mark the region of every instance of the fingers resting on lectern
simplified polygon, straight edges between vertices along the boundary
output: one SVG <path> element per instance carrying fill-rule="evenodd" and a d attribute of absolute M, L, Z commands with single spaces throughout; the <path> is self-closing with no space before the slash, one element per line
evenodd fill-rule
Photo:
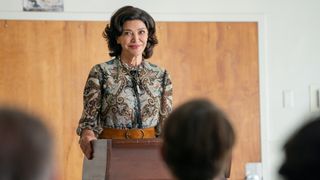
<path fill-rule="evenodd" d="M 93 141 L 97 140 L 97 139 L 93 131 L 91 130 L 86 129 L 84 130 L 83 131 L 79 142 L 80 144 L 81 149 L 84 154 L 89 160 L 93 158 Z"/>

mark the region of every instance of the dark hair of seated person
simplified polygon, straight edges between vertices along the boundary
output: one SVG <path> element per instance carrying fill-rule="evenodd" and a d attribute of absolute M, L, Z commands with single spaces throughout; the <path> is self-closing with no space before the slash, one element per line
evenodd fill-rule
<path fill-rule="evenodd" d="M 215 178 L 221 175 L 228 159 L 231 155 L 231 151 L 235 141 L 235 134 L 231 124 L 224 113 L 208 100 L 202 99 L 196 99 L 183 104 L 174 110 L 167 119 L 164 126 L 162 153 L 164 160 L 175 177 L 180 180 L 206 180 Z"/>
<path fill-rule="evenodd" d="M 0 136 L 2 139 L 0 147 L 0 180 L 47 180 L 51 179 L 55 176 L 53 168 L 53 140 L 51 134 L 41 119 L 35 116 L 18 109 L 5 107 L 0 106 Z"/>
<path fill-rule="evenodd" d="M 320 163 L 320 116 L 311 119 L 301 127 L 293 134 L 291 138 L 288 139 L 284 146 L 285 159 L 281 167 L 280 166 L 279 174 L 282 175 L 285 180 L 301 180 L 303 179 L 308 180 L 319 179 L 320 177 L 319 171 Z"/>

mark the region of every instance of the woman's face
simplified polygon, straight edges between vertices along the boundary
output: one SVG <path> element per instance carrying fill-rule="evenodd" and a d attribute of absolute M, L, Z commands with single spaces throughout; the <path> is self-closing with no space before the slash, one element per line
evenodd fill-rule
<path fill-rule="evenodd" d="M 141 56 L 147 44 L 148 35 L 148 31 L 146 25 L 140 20 L 129 20 L 124 23 L 123 27 L 123 31 L 121 35 L 117 38 L 117 43 L 121 45 L 122 49 L 121 56 L 124 56 L 129 58 Z"/>

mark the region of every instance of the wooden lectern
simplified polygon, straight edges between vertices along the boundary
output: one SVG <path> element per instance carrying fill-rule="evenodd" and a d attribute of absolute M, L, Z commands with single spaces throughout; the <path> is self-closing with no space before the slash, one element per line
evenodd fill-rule
<path fill-rule="evenodd" d="M 159 179 L 165 180 L 166 179 L 172 179 L 170 173 L 165 164 L 162 160 L 160 152 L 161 140 L 159 139 L 143 139 L 139 140 L 109 140 L 108 149 L 108 155 L 107 165 L 106 176 L 109 180 L 132 179 L 144 179 L 148 180 Z"/>
<path fill-rule="evenodd" d="M 135 180 L 169 180 L 173 179 L 170 173 L 162 159 L 160 152 L 161 143 L 161 139 L 155 138 L 157 139 L 129 139 L 125 140 L 115 139 L 99 140 L 94 143 L 94 147 L 95 151 L 93 160 L 87 160 L 85 157 L 83 168 L 83 180 L 122 180 L 126 179 Z M 230 177 L 231 160 L 225 173 L 225 177 Z"/>

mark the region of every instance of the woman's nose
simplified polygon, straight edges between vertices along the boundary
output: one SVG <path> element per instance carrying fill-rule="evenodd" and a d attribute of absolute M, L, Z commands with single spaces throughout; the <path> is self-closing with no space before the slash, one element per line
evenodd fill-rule
<path fill-rule="evenodd" d="M 131 41 L 134 42 L 138 42 L 139 37 L 138 34 L 133 33 Z"/>

